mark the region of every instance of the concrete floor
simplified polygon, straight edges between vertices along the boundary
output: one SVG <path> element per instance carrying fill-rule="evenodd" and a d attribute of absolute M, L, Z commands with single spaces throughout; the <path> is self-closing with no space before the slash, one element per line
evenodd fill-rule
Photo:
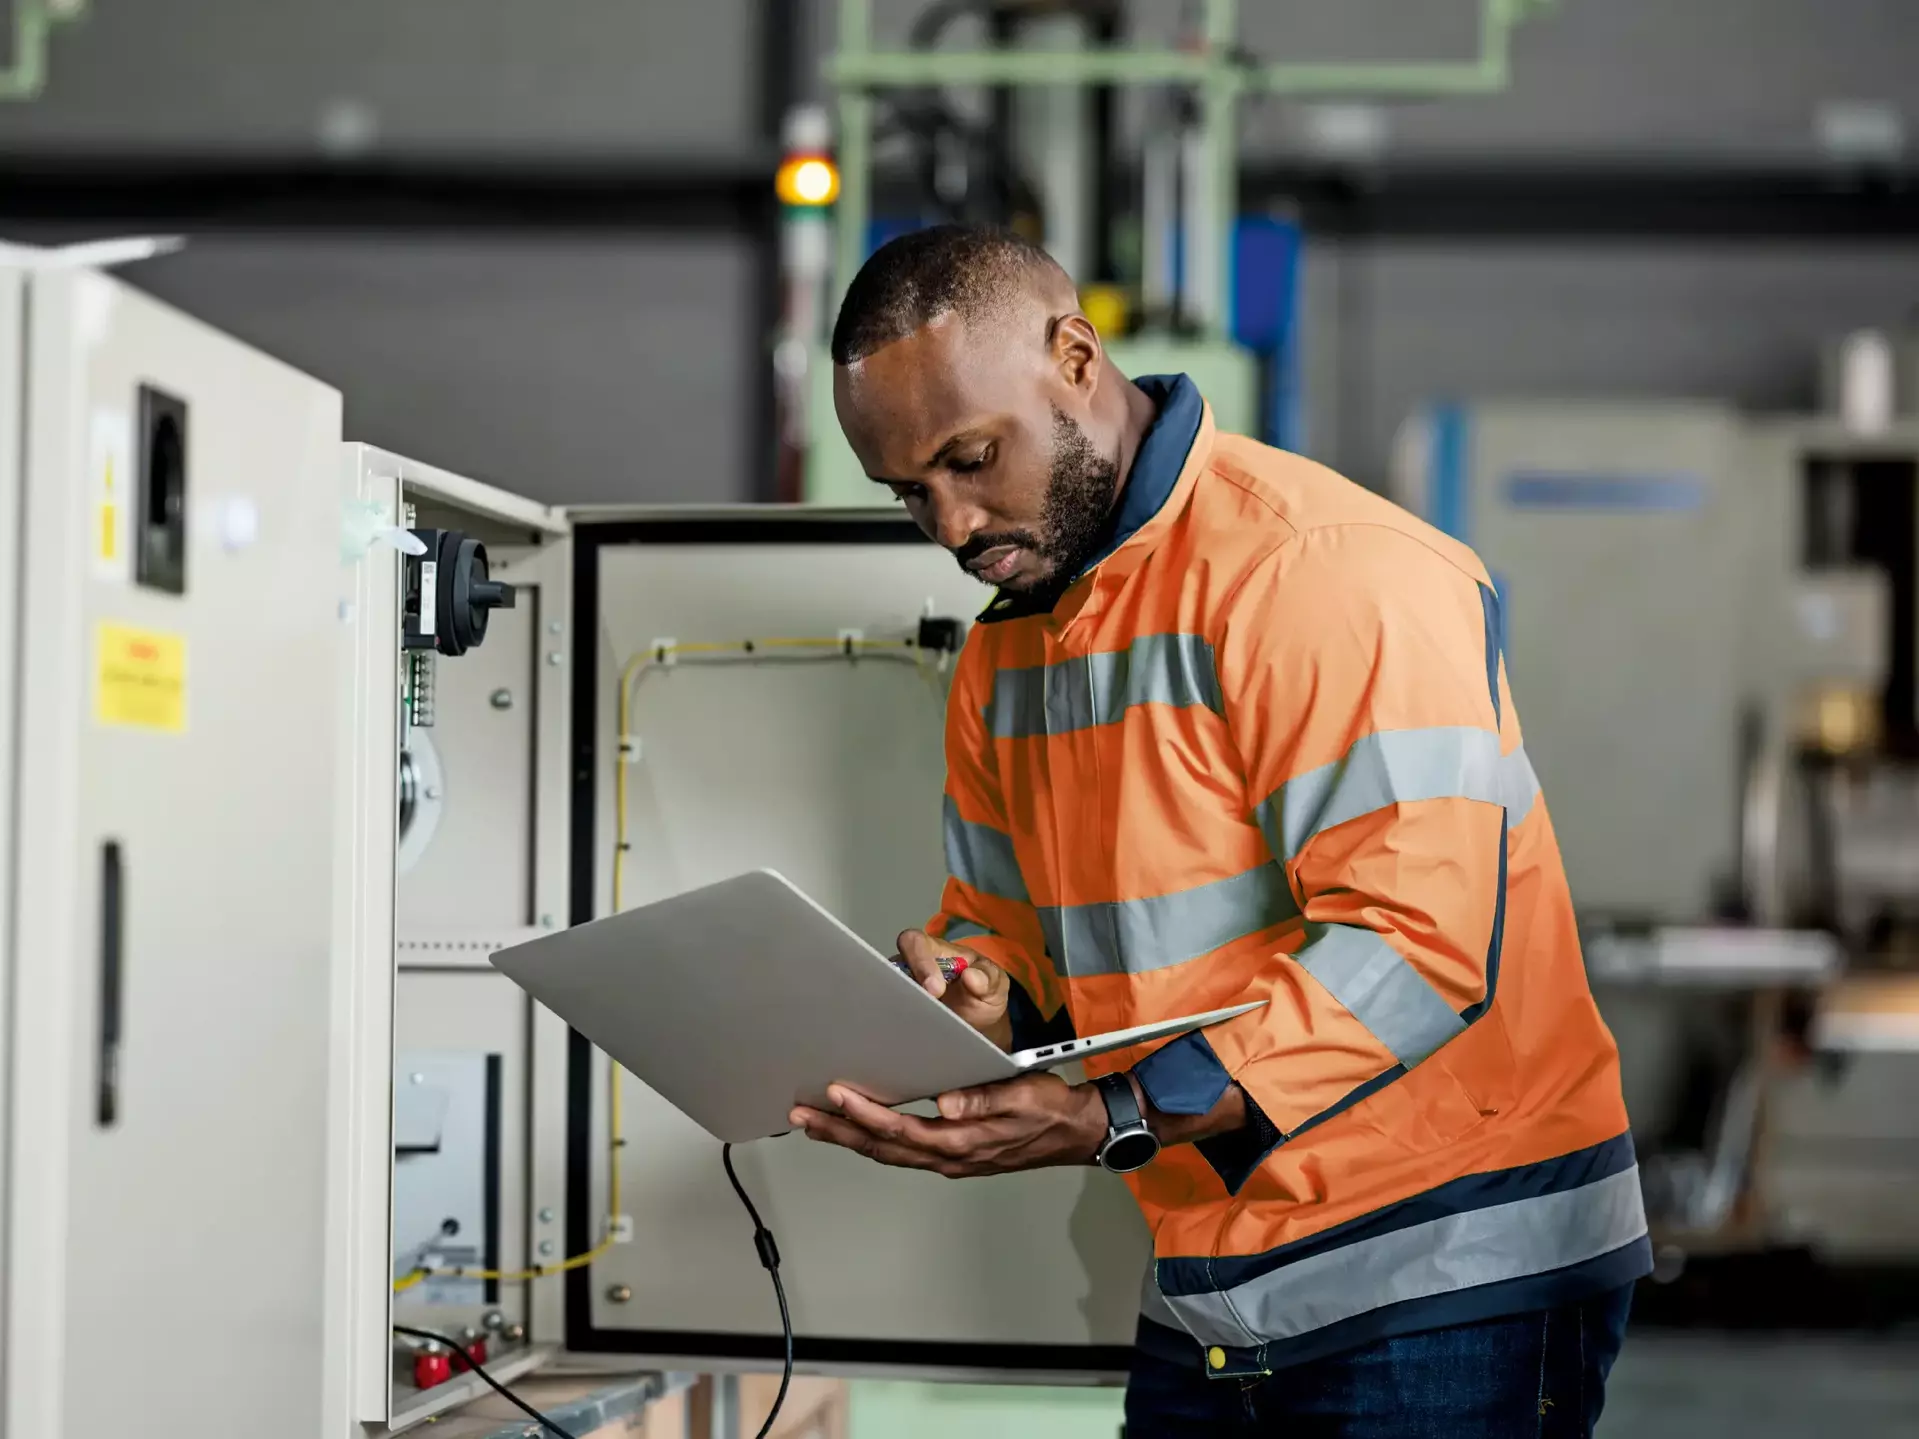
<path fill-rule="evenodd" d="M 1638 1329 L 1632 1330 L 1608 1386 L 1607 1403 L 1598 1433 L 1620 1439 L 1769 1439 L 1808 1435 L 1820 1439 L 1919 1439 L 1919 1335 L 1881 1339 L 1823 1335 L 1710 1335 Z"/>

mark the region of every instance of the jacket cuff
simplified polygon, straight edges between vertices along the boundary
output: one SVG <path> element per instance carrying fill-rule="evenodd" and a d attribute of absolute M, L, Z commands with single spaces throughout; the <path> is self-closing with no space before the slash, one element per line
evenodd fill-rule
<path fill-rule="evenodd" d="M 1193 1030 L 1164 1045 L 1139 1062 L 1131 1069 L 1152 1105 L 1164 1114 L 1203 1115 L 1210 1112 L 1223 1096 L 1232 1081 L 1201 1030 Z"/>
<path fill-rule="evenodd" d="M 1213 1109 L 1234 1083 L 1202 1031 L 1194 1030 L 1162 1047 L 1135 1065 L 1132 1071 L 1154 1108 L 1165 1114 L 1204 1115 Z M 1194 1147 L 1216 1171 L 1230 1193 L 1236 1194 L 1283 1136 L 1242 1086 L 1241 1091 L 1247 1115 L 1247 1125 L 1230 1133 L 1196 1141 Z"/>

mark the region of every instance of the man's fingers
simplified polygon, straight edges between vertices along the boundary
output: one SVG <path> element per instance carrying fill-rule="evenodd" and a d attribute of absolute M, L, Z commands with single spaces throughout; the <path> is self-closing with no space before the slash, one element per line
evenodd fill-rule
<path fill-rule="evenodd" d="M 937 1104 L 942 1119 L 951 1122 L 986 1119 L 1004 1113 L 1006 1096 L 1000 1083 L 975 1088 L 950 1092 L 939 1097 Z"/>
<path fill-rule="evenodd" d="M 1035 1101 L 1047 1091 L 1067 1087 L 1057 1075 L 1039 1073 L 951 1092 L 938 1097 L 938 1110 L 946 1121 L 981 1121 L 1016 1117 L 1031 1109 Z"/>
<path fill-rule="evenodd" d="M 947 986 L 938 960 L 945 947 L 921 930 L 907 930 L 898 936 L 900 957 L 906 961 L 915 978 L 936 998 L 944 998 Z"/>
<path fill-rule="evenodd" d="M 982 959 L 970 960 L 968 967 L 959 977 L 959 982 L 970 996 L 980 999 L 991 999 L 1002 980 L 1003 972 L 990 962 Z"/>
<path fill-rule="evenodd" d="M 948 1157 L 887 1140 L 843 1119 L 816 1114 L 804 1124 L 804 1131 L 810 1140 L 831 1143 L 859 1154 L 876 1162 L 891 1166 L 938 1171 L 952 1162 Z"/>
<path fill-rule="evenodd" d="M 851 1122 L 883 1139 L 928 1152 L 937 1157 L 951 1157 L 968 1153 L 977 1141 L 977 1135 L 957 1133 L 941 1123 L 896 1112 L 851 1090 L 835 1087 L 828 1094 Z"/>
<path fill-rule="evenodd" d="M 927 1170 L 955 1178 L 968 1171 L 965 1160 L 974 1140 L 951 1144 L 944 1133 L 939 1134 L 940 1144 L 935 1146 L 915 1142 L 916 1135 L 898 1139 L 876 1131 L 854 1118 L 826 1114 L 805 1108 L 795 1108 L 790 1118 L 812 1140 L 834 1144 L 888 1166 Z M 871 1105 L 870 1101 L 856 1095 L 846 1096 L 852 1106 Z M 842 1098 L 836 1094 L 833 1102 L 840 1103 Z"/>

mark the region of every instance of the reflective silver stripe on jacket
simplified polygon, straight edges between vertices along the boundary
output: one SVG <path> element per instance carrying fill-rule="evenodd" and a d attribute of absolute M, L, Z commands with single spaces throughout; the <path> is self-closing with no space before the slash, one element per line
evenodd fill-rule
<path fill-rule="evenodd" d="M 1292 957 L 1310 974 L 1406 1067 L 1410 1069 L 1466 1027 L 1444 998 L 1381 934 L 1367 928 L 1335 924 L 1308 924 L 1306 944 Z"/>
<path fill-rule="evenodd" d="M 1040 908 L 1037 914 L 1060 972 L 1073 977 L 1120 973 L 1141 973 L 1186 962 L 1249 935 L 1299 916 L 1284 870 L 1268 861 L 1239 874 L 1174 893 L 1133 900 Z"/>
<path fill-rule="evenodd" d="M 994 677 L 994 693 L 987 707 L 987 730 L 997 739 L 1063 734 L 1119 720 L 1129 707 L 1146 704 L 1207 708 L 1222 714 L 1224 708 L 1211 645 L 1200 636 L 1174 633 L 1140 636 L 1127 649 L 1076 657 L 1045 666 L 1000 670 Z"/>
<path fill-rule="evenodd" d="M 989 826 L 963 819 L 951 795 L 944 799 L 943 834 L 947 869 L 952 876 L 978 893 L 1023 902 L 1029 898 L 1010 835 Z"/>
<path fill-rule="evenodd" d="M 1594 1259 L 1633 1242 L 1648 1232 L 1636 1166 L 1584 1186 L 1449 1215 L 1309 1255 L 1232 1288 L 1201 1294 L 1164 1296 L 1166 1304 L 1200 1343 L 1243 1347 L 1295 1337 L 1394 1304 L 1545 1273 Z"/>
<path fill-rule="evenodd" d="M 1446 798 L 1473 800 L 1504 806 L 1514 827 L 1525 819 L 1540 788 L 1523 747 L 1502 755 L 1496 732 L 1466 726 L 1376 732 L 1357 741 L 1343 758 L 1290 779 L 1255 808 L 1255 816 L 1275 857 L 1285 862 L 1297 857 L 1311 839 L 1329 828 L 1400 803 Z"/>

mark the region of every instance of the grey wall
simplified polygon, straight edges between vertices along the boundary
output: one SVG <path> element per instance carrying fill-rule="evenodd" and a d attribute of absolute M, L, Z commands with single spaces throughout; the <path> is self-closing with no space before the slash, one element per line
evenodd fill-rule
<path fill-rule="evenodd" d="M 141 287 L 344 389 L 348 436 L 555 502 L 727 501 L 753 498 L 750 454 L 756 354 L 748 345 L 756 257 L 746 240 L 529 237 L 214 237 L 127 271 Z"/>
<path fill-rule="evenodd" d="M 1919 304 L 1919 244 L 1805 246 L 1715 242 L 1591 245 L 1446 244 L 1374 241 L 1313 244 L 1305 260 L 1306 450 L 1371 485 L 1384 480 L 1393 431 L 1412 408 L 1429 399 L 1483 397 L 1728 398 L 1757 409 L 1805 409 L 1815 404 L 1817 348 L 1822 339 L 1852 327 L 1900 322 Z"/>
<path fill-rule="evenodd" d="M 762 352 L 754 340 L 755 257 L 747 235 L 383 233 L 372 227 L 355 235 L 199 235 L 184 254 L 128 269 L 128 280 L 339 386 L 346 393 L 349 434 L 552 502 L 742 500 L 763 488 L 751 442 Z M 33 104 L 0 105 L 0 152 L 282 160 L 321 156 L 502 161 L 524 167 L 547 159 L 742 165 L 761 155 L 758 0 L 573 0 L 554 6 L 503 0 L 346 0 L 93 0 L 86 19 L 55 30 L 46 93 Z"/>
<path fill-rule="evenodd" d="M 55 30 L 46 94 L 31 105 L 0 106 L 0 148 L 274 154 L 323 149 L 329 114 L 347 104 L 372 124 L 371 142 L 382 151 L 549 155 L 558 151 L 685 156 L 739 155 L 755 144 L 758 107 L 754 86 L 757 0 L 577 0 L 547 4 L 502 0 L 92 0 L 89 16 Z"/>

